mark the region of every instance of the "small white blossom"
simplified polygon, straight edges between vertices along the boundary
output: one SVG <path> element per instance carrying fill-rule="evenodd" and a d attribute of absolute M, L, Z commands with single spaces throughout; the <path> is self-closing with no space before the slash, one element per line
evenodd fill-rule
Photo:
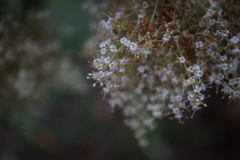
<path fill-rule="evenodd" d="M 202 41 L 199 41 L 195 43 L 196 47 L 197 48 L 201 48 L 203 45 Z"/>
<path fill-rule="evenodd" d="M 138 41 L 140 42 L 144 40 L 144 36 L 143 36 L 139 34 L 138 37 Z"/>
<path fill-rule="evenodd" d="M 131 41 L 126 39 L 124 45 L 128 47 L 131 45 Z"/>
<path fill-rule="evenodd" d="M 186 80 L 184 80 L 183 83 L 183 87 L 186 87 L 190 85 L 191 83 L 192 82 L 188 79 Z"/>
<path fill-rule="evenodd" d="M 200 27 L 204 27 L 205 25 L 205 21 L 201 20 L 199 23 L 199 25 Z"/>
<path fill-rule="evenodd" d="M 207 13 L 202 17 L 204 18 L 209 18 L 213 16 L 215 12 L 214 10 L 210 8 L 211 9 L 208 9 Z"/>
<path fill-rule="evenodd" d="M 144 1 L 143 1 L 142 6 L 145 10 L 146 9 L 149 7 L 148 2 Z"/>
<path fill-rule="evenodd" d="M 154 111 L 153 114 L 154 117 L 161 117 L 162 116 L 162 112 L 160 111 Z"/>
<path fill-rule="evenodd" d="M 110 49 L 112 52 L 117 52 L 117 50 L 116 46 L 112 45 L 111 44 Z"/>
<path fill-rule="evenodd" d="M 228 65 L 226 63 L 222 63 L 224 64 L 221 64 L 221 68 L 224 70 L 227 70 L 228 69 Z"/>
<path fill-rule="evenodd" d="M 183 117 L 182 114 L 182 113 L 179 108 L 173 108 L 173 113 L 176 115 L 174 117 L 178 119 L 181 119 Z"/>
<path fill-rule="evenodd" d="M 194 66 L 193 64 L 193 66 L 196 71 L 200 70 L 200 66 L 195 64 Z"/>
<path fill-rule="evenodd" d="M 164 34 L 163 37 L 163 41 L 169 41 L 171 37 L 169 34 Z"/>
<path fill-rule="evenodd" d="M 110 57 L 104 57 L 103 60 L 103 62 L 107 64 L 110 63 Z"/>
<path fill-rule="evenodd" d="M 138 72 L 141 73 L 143 73 L 145 71 L 145 67 L 143 66 L 139 66 L 138 68 Z"/>
<path fill-rule="evenodd" d="M 116 70 L 117 68 L 117 63 L 113 62 L 112 61 L 109 65 L 110 70 Z"/>
<path fill-rule="evenodd" d="M 208 24 L 212 26 L 213 25 L 215 24 L 216 20 L 214 19 L 209 19 Z"/>
<path fill-rule="evenodd" d="M 194 67 L 193 66 L 189 66 L 187 70 L 191 73 L 195 72 L 194 71 Z"/>
<path fill-rule="evenodd" d="M 102 88 L 104 89 L 102 89 L 105 94 L 109 93 L 110 91 L 108 88 L 104 87 Z"/>
<path fill-rule="evenodd" d="M 112 29 L 112 23 L 109 21 L 108 20 L 105 24 L 106 29 Z"/>
<path fill-rule="evenodd" d="M 235 44 L 239 42 L 239 38 L 240 37 L 234 36 L 230 39 L 231 42 Z"/>
<path fill-rule="evenodd" d="M 180 63 L 183 63 L 187 60 L 182 56 L 180 57 L 179 58 Z"/>
<path fill-rule="evenodd" d="M 107 50 L 105 49 L 107 48 L 101 48 L 100 52 L 101 52 L 102 55 L 105 55 Z"/>
<path fill-rule="evenodd" d="M 224 37 L 228 37 L 229 31 L 227 30 L 221 30 L 220 32 L 220 36 L 221 35 Z"/>
<path fill-rule="evenodd" d="M 136 43 L 134 42 L 133 41 L 130 45 L 130 49 L 131 51 L 135 51 L 137 48 L 138 47 Z"/>
<path fill-rule="evenodd" d="M 109 42 L 107 41 L 102 42 L 100 44 L 100 48 L 105 48 L 108 44 L 109 46 Z"/>
<path fill-rule="evenodd" d="M 232 53 L 235 54 L 240 54 L 240 49 L 238 48 L 236 48 L 232 50 Z"/>
<path fill-rule="evenodd" d="M 96 69 L 101 70 L 103 66 L 103 65 L 100 60 L 101 59 L 95 59 L 93 62 L 93 63 L 96 68 Z"/>
<path fill-rule="evenodd" d="M 194 92 L 196 93 L 200 93 L 202 89 L 200 86 L 195 86 Z"/>
<path fill-rule="evenodd" d="M 192 77 L 191 77 L 187 80 L 189 80 L 192 85 L 195 81 L 196 80 Z"/>
<path fill-rule="evenodd" d="M 203 76 L 203 71 L 199 70 L 195 73 L 194 77 L 199 78 Z"/>
<path fill-rule="evenodd" d="M 127 41 L 126 37 L 122 37 L 120 40 L 120 43 L 125 44 L 126 39 Z"/>
<path fill-rule="evenodd" d="M 221 62 L 222 61 L 226 61 L 227 59 L 227 57 L 228 56 L 224 55 L 220 57 Z"/>

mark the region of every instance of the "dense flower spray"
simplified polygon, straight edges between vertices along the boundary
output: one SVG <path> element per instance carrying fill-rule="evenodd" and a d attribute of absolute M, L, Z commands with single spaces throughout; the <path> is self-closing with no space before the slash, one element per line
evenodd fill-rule
<path fill-rule="evenodd" d="M 170 116 L 171 119 L 177 119 L 180 123 L 184 123 L 183 119 L 187 117 L 184 111 L 191 111 L 191 119 L 195 112 L 208 105 L 203 100 L 211 95 L 202 94 L 208 89 L 212 89 L 212 84 L 216 84 L 217 87 L 216 92 L 222 92 L 225 98 L 236 100 L 240 98 L 240 72 L 239 68 L 240 48 L 240 14 L 239 12 L 240 2 L 236 0 L 220 0 L 216 1 L 210 0 L 172 0 L 168 1 L 160 0 L 134 1 L 123 3 L 121 7 L 117 7 L 114 13 L 105 14 L 108 20 L 102 20 L 99 24 L 99 48 L 95 50 L 91 53 L 94 59 L 91 64 L 94 69 L 86 78 L 95 80 L 94 87 L 98 85 L 102 86 L 103 97 L 107 99 L 111 108 L 120 107 L 123 111 L 125 118 L 124 123 L 135 131 L 135 136 L 139 141 L 140 145 L 148 145 L 144 135 L 155 126 L 155 120 L 164 116 Z"/>

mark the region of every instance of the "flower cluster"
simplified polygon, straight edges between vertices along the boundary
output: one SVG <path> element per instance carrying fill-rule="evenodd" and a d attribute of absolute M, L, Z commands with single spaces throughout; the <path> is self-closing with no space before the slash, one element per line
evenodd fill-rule
<path fill-rule="evenodd" d="M 240 2 L 236 1 L 214 0 L 183 0 L 175 1 L 147 0 L 142 1 L 125 2 L 122 7 L 116 8 L 115 13 L 111 13 L 105 14 L 108 19 L 106 21 L 102 20 L 99 25 L 100 42 L 98 42 L 99 46 L 92 55 L 94 59 L 91 64 L 94 69 L 86 78 L 95 80 L 94 87 L 98 84 L 102 87 L 103 93 L 109 103 L 111 108 L 120 107 L 123 111 L 125 118 L 124 123 L 135 131 L 135 136 L 141 145 L 146 145 L 147 141 L 144 137 L 147 132 L 155 127 L 155 120 L 164 116 L 168 115 L 182 123 L 184 118 L 188 118 L 183 111 L 191 111 L 191 119 L 197 110 L 207 106 L 203 100 L 211 95 L 202 94 L 208 89 L 212 89 L 212 83 L 217 85 L 217 93 L 220 88 L 226 98 L 233 99 L 240 99 L 240 74 L 239 70 L 240 58 L 240 15 L 239 10 Z"/>

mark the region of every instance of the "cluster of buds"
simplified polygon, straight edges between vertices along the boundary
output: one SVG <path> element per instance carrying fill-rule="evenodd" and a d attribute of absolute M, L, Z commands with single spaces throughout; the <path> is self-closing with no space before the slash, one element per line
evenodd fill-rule
<path fill-rule="evenodd" d="M 240 15 L 239 10 L 240 2 L 235 0 L 228 1 L 222 0 L 217 1 L 209 0 L 182 0 L 176 1 L 146 0 L 144 1 L 136 1 L 123 3 L 121 7 L 117 7 L 114 13 L 104 14 L 108 17 L 107 21 L 102 20 L 99 25 L 99 33 L 101 36 L 99 43 L 99 49 L 96 49 L 92 55 L 94 59 L 91 64 L 94 69 L 86 78 L 95 80 L 93 86 L 100 85 L 105 98 L 109 103 L 111 108 L 120 107 L 123 111 L 125 118 L 124 123 L 135 131 L 135 136 L 139 141 L 140 145 L 147 145 L 147 140 L 144 138 L 147 132 L 155 127 L 155 120 L 164 116 L 171 116 L 170 119 L 177 119 L 181 124 L 184 118 L 189 118 L 184 114 L 190 110 L 191 119 L 195 112 L 208 105 L 203 100 L 211 95 L 202 94 L 208 89 L 213 88 L 211 84 L 216 84 L 217 88 L 216 93 L 219 89 L 227 99 L 240 99 L 240 74 L 239 70 L 240 58 Z"/>

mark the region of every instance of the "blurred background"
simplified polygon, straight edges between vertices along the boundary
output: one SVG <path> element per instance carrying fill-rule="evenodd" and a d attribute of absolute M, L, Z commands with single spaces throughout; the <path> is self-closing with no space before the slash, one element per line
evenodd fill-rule
<path fill-rule="evenodd" d="M 116 3 L 114 0 L 104 1 L 64 0 L 0 0 L 0 107 L 0 160 L 85 160 L 184 160 L 188 159 L 201 160 L 210 160 L 214 159 L 223 160 L 240 160 L 240 104 L 235 102 L 228 104 L 228 100 L 222 99 L 220 94 L 216 96 L 214 89 L 207 94 L 214 95 L 205 100 L 209 106 L 197 112 L 192 120 L 186 120 L 184 125 L 178 124 L 177 120 L 170 121 L 167 117 L 158 121 L 158 128 L 148 135 L 150 146 L 144 149 L 139 147 L 131 130 L 123 125 L 123 119 L 121 111 L 117 109 L 111 113 L 106 102 L 102 100 L 100 89 L 92 87 L 92 81 L 85 78 L 91 69 L 87 61 L 92 59 L 88 52 L 96 45 L 91 39 L 96 31 L 97 17 L 103 17 L 101 12 L 111 10 L 110 4 Z"/>

